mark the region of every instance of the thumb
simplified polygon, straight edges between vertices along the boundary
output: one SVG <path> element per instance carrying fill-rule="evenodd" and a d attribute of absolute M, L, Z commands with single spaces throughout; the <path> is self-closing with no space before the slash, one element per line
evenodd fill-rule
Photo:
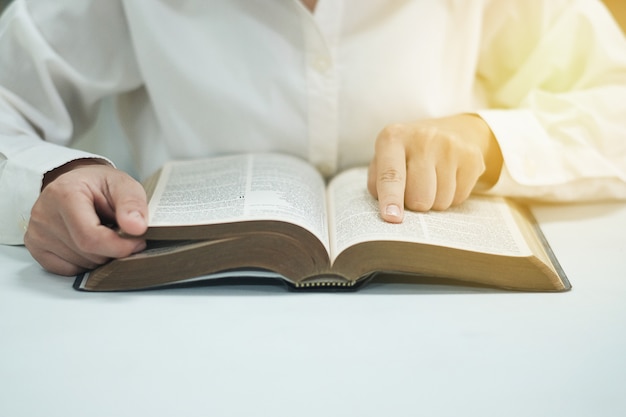
<path fill-rule="evenodd" d="M 148 225 L 148 212 L 147 199 L 145 191 L 141 184 L 125 173 L 120 173 L 121 175 L 111 179 L 109 186 L 111 202 L 114 209 L 116 222 L 122 232 L 132 236 L 141 236 L 146 232 Z"/>

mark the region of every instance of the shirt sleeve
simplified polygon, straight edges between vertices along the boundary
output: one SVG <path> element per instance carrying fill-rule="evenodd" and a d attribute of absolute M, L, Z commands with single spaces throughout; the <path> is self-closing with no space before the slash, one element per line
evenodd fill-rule
<path fill-rule="evenodd" d="M 626 199 L 626 39 L 610 14 L 599 1 L 589 0 L 555 1 L 546 2 L 532 0 L 525 2 L 514 2 L 517 7 L 511 8 L 511 2 L 493 2 L 487 10 L 483 47 L 480 60 L 478 75 L 489 104 L 488 109 L 479 112 L 495 134 L 504 158 L 504 166 L 499 180 L 490 193 L 548 201 L 577 201 L 607 199 Z"/>
<path fill-rule="evenodd" d="M 133 89 L 140 85 L 139 72 L 133 57 L 132 46 L 120 2 L 113 0 L 73 0 L 62 2 L 28 2 L 17 0 L 4 13 L 0 22 L 0 196 L 0 244 L 21 244 L 30 215 L 30 211 L 40 192 L 42 178 L 45 173 L 72 160 L 99 156 L 68 147 L 76 137 L 94 121 L 98 106 L 104 97 Z"/>

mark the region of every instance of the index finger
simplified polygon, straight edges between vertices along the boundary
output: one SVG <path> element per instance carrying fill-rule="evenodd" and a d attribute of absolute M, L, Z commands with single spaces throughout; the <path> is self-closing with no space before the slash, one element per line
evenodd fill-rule
<path fill-rule="evenodd" d="M 374 160 L 371 171 L 372 179 L 375 183 L 375 189 L 379 204 L 379 208 L 381 216 L 384 220 L 393 223 L 398 223 L 402 222 L 404 213 L 404 198 L 406 182 L 406 156 L 403 141 L 391 132 L 386 131 L 381 134 L 376 143 Z"/>
<path fill-rule="evenodd" d="M 66 211 L 62 212 L 63 221 L 67 228 L 71 242 L 66 242 L 78 252 L 89 258 L 94 256 L 110 258 L 117 258 L 127 256 L 141 249 L 145 244 L 143 239 L 130 239 L 121 237 L 117 231 L 103 224 L 94 207 L 93 201 L 89 197 L 79 194 L 79 198 L 72 202 L 71 209 Z"/>

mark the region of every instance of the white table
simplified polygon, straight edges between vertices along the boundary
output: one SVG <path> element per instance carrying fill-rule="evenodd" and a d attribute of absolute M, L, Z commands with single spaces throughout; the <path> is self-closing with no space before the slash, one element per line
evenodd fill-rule
<path fill-rule="evenodd" d="M 356 293 L 290 293 L 279 287 L 219 287 L 111 294 L 80 293 L 70 288 L 73 280 L 44 273 L 23 247 L 0 247 L 0 417 L 240 416 L 544 416 L 626 416 L 626 204 L 606 204 L 563 207 L 536 206 L 534 211 L 574 287 L 569 293 L 519 293 L 458 287 L 408 285 L 370 286 Z"/>

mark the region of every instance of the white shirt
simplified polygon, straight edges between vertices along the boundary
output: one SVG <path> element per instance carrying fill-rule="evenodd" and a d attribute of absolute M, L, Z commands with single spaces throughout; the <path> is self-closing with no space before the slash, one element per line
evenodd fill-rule
<path fill-rule="evenodd" d="M 139 174 L 146 176 L 167 160 L 236 152 L 283 151 L 307 158 L 327 176 L 350 166 L 367 164 L 373 155 L 373 143 L 384 125 L 476 111 L 489 123 L 499 142 L 505 163 L 501 177 L 491 193 L 560 201 L 626 197 L 626 40 L 606 9 L 596 0 L 445 0 L 320 0 L 313 15 L 297 0 L 18 0 L 4 13 L 0 28 L 0 243 L 21 244 L 31 207 L 37 198 L 44 173 L 73 159 L 92 155 L 67 147 L 92 122 L 99 102 L 105 97 L 117 96 L 121 126 L 130 141 Z"/>

